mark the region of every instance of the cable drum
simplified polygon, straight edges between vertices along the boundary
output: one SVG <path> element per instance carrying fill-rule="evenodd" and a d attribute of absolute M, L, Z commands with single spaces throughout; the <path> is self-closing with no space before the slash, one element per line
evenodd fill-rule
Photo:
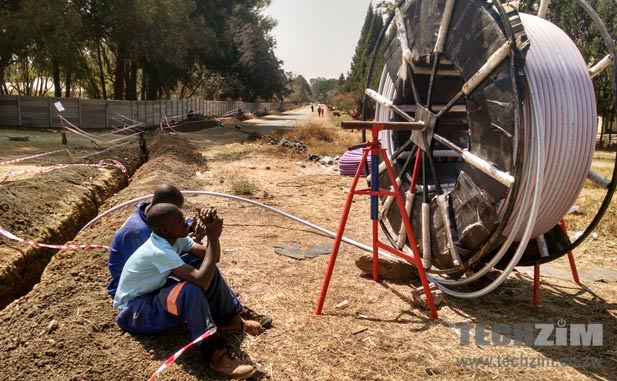
<path fill-rule="evenodd" d="M 567 34 L 550 22 L 539 17 L 526 14 L 519 14 L 530 43 L 530 47 L 526 54 L 524 67 L 528 86 L 534 93 L 539 94 L 539 102 L 541 109 L 535 111 L 541 118 L 545 139 L 544 178 L 539 210 L 532 238 L 545 233 L 557 225 L 575 201 L 583 186 L 591 165 L 594 149 L 597 126 L 596 105 L 594 89 L 584 60 L 578 49 Z M 525 124 L 533 123 L 529 117 L 530 102 L 524 102 Z M 522 189 L 529 189 L 536 184 L 523 184 Z M 518 210 L 515 205 L 515 211 L 528 215 L 528 210 Z M 518 239 L 522 232 L 517 232 Z M 506 229 L 505 234 L 511 233 Z"/>
<path fill-rule="evenodd" d="M 400 191 L 413 193 L 408 210 L 410 216 L 401 216 L 396 208 L 387 208 L 388 200 L 382 200 L 382 227 L 392 244 L 401 247 L 401 218 L 409 218 L 422 256 L 429 259 L 426 271 L 436 274 L 448 274 L 453 280 L 435 277 L 444 284 L 467 284 L 494 267 L 511 269 L 516 265 L 536 264 L 543 255 L 536 244 L 528 244 L 529 240 L 546 235 L 550 251 L 557 252 L 571 243 L 558 224 L 579 195 L 589 171 L 593 155 L 597 125 L 595 94 L 585 61 L 571 39 L 555 25 L 541 18 L 508 10 L 506 17 L 493 3 L 481 1 L 427 0 L 399 2 L 397 33 L 388 43 L 378 92 L 398 109 L 377 102 L 375 117 L 378 121 L 406 120 L 400 109 L 428 125 L 436 119 L 434 130 L 427 134 L 428 147 L 410 132 L 381 131 L 380 138 L 401 180 Z M 412 173 L 407 166 L 414 145 L 426 152 L 415 190 L 409 188 Z M 462 277 L 474 263 L 487 265 L 473 277 Z M 429 218 L 422 219 L 422 208 L 430 210 Z M 429 234 L 422 234 L 426 220 L 429 225 Z M 392 185 L 382 176 L 381 185 L 387 187 Z"/>

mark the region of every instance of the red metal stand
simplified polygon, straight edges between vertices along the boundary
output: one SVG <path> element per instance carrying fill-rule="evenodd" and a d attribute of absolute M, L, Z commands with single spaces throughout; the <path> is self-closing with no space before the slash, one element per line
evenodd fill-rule
<path fill-rule="evenodd" d="M 540 305 L 540 292 L 539 288 L 540 284 L 540 265 L 536 264 L 534 267 L 534 274 L 533 297 L 533 305 Z M 579 285 L 581 285 L 577 269 L 572 251 L 568 251 L 567 254 L 574 282 Z M 560 226 L 567 235 L 567 229 L 563 218 L 560 222 Z"/>
<path fill-rule="evenodd" d="M 333 248 L 323 282 L 315 314 L 321 314 L 330 281 L 346 225 L 354 195 L 369 195 L 371 199 L 371 212 L 373 243 L 373 280 L 378 282 L 378 250 L 382 249 L 415 265 L 418 270 L 430 312 L 430 320 L 438 319 L 437 312 L 415 240 L 409 219 L 404 217 L 402 219 L 413 254 L 409 255 L 380 241 L 378 235 L 378 204 L 380 196 L 390 196 L 395 198 L 397 205 L 402 216 L 406 215 L 405 207 L 402 196 L 396 187 L 396 180 L 390 162 L 380 144 L 377 133 L 385 127 L 380 124 L 374 124 L 372 128 L 372 141 L 366 143 L 363 154 L 347 197 L 339 224 Z M 369 153 L 371 154 L 371 188 L 356 189 Z M 379 157 L 383 158 L 390 181 L 393 186 L 393 191 L 379 188 Z"/>
<path fill-rule="evenodd" d="M 572 251 L 568 251 L 568 253 L 567 254 L 573 277 L 573 281 L 577 284 L 581 285 L 579 278 L 577 269 Z M 560 226 L 564 232 L 565 233 L 567 234 L 567 228 L 564 221 L 563 218 L 560 222 Z"/>

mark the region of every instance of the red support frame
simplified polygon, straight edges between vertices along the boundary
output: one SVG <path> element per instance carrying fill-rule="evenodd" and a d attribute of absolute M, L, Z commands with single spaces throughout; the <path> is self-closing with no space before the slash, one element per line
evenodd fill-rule
<path fill-rule="evenodd" d="M 534 267 L 534 273 L 533 296 L 533 305 L 536 306 L 540 305 L 540 288 L 539 290 L 540 282 L 540 264 L 536 264 Z M 568 251 L 567 254 L 573 278 L 573 280 L 576 284 L 581 285 L 577 269 L 572 251 Z M 560 222 L 560 226 L 563 231 L 567 234 L 567 230 L 566 225 L 563 219 Z"/>
<path fill-rule="evenodd" d="M 396 181 L 392 167 L 388 158 L 378 139 L 378 134 L 384 126 L 376 123 L 372 128 L 372 141 L 367 142 L 344 205 L 335 240 L 324 278 L 318 302 L 314 314 L 321 314 L 337 256 L 339 251 L 353 199 L 356 194 L 371 196 L 371 207 L 373 254 L 373 281 L 379 281 L 378 268 L 378 251 L 382 249 L 415 265 L 419 274 L 430 312 L 430 320 L 438 319 L 436 308 L 412 229 L 408 218 L 401 218 L 412 250 L 412 256 L 379 241 L 378 232 L 378 220 L 375 204 L 380 196 L 391 196 L 395 198 L 401 216 L 405 216 L 406 212 L 401 193 L 396 188 Z M 383 158 L 390 181 L 393 187 L 393 191 L 379 188 L 377 169 L 380 157 Z M 371 154 L 371 188 L 357 189 L 358 182 L 362 174 L 362 170 L 366 164 L 369 154 Z"/>

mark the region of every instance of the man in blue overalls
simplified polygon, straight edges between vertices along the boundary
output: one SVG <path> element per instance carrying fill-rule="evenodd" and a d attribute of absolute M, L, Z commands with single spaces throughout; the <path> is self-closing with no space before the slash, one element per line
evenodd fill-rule
<path fill-rule="evenodd" d="M 112 278 L 107 288 L 107 292 L 113 297 L 116 291 L 121 272 L 128 258 L 149 238 L 152 231 L 146 222 L 146 214 L 150 206 L 160 203 L 170 203 L 182 208 L 184 204 L 184 198 L 181 192 L 174 185 L 164 184 L 157 187 L 150 203 L 140 202 L 135 210 L 118 231 L 114 234 L 114 238 L 110 246 L 110 251 L 108 261 L 108 267 Z M 248 308 L 243 307 L 235 294 L 231 291 L 233 297 L 236 301 L 237 307 L 243 317 L 247 319 L 246 332 L 251 333 L 260 331 L 262 327 L 269 328 L 272 323 L 271 317 L 258 314 Z M 184 262 L 198 268 L 201 260 L 185 253 L 182 257 Z M 197 233 L 192 238 L 198 242 L 204 237 Z M 261 327 L 255 325 L 251 320 L 257 320 Z M 217 276 L 221 276 L 217 271 Z"/>
<path fill-rule="evenodd" d="M 156 334 L 186 322 L 193 340 L 198 338 L 205 332 L 217 326 L 221 330 L 240 331 L 247 322 L 239 318 L 238 302 L 220 274 L 216 266 L 220 259 L 220 247 L 219 238 L 222 232 L 223 220 L 212 214 L 206 227 L 207 246 L 197 244 L 189 236 L 189 228 L 181 210 L 172 203 L 158 203 L 149 207 L 146 216 L 148 226 L 153 230 L 150 238 L 133 253 L 124 265 L 114 297 L 114 307 L 120 309 L 116 321 L 122 329 L 135 334 Z M 232 378 L 241 379 L 249 377 L 256 372 L 253 366 L 241 363 L 228 355 L 225 340 L 217 332 L 200 343 L 202 352 L 211 369 Z M 202 261 L 198 268 L 186 264 L 179 255 L 185 251 Z M 170 278 L 171 273 L 181 281 Z"/>

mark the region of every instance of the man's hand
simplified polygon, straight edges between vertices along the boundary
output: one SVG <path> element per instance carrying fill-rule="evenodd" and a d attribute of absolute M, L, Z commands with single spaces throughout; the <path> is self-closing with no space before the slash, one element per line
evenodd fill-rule
<path fill-rule="evenodd" d="M 209 208 L 197 208 L 197 213 L 196 218 L 200 220 L 204 225 L 208 225 L 217 215 L 217 211 L 216 208 L 212 207 L 207 207 Z"/>
<path fill-rule="evenodd" d="M 207 235 L 209 241 L 214 240 L 218 240 L 222 232 L 223 226 L 223 219 L 219 218 L 218 216 L 214 216 L 214 217 L 210 223 L 206 225 L 206 237 Z"/>
<path fill-rule="evenodd" d="M 208 208 L 196 208 L 197 212 L 193 220 L 193 231 L 188 235 L 196 242 L 202 242 L 206 234 L 207 225 L 212 222 L 217 215 L 217 211 L 213 206 Z"/>

